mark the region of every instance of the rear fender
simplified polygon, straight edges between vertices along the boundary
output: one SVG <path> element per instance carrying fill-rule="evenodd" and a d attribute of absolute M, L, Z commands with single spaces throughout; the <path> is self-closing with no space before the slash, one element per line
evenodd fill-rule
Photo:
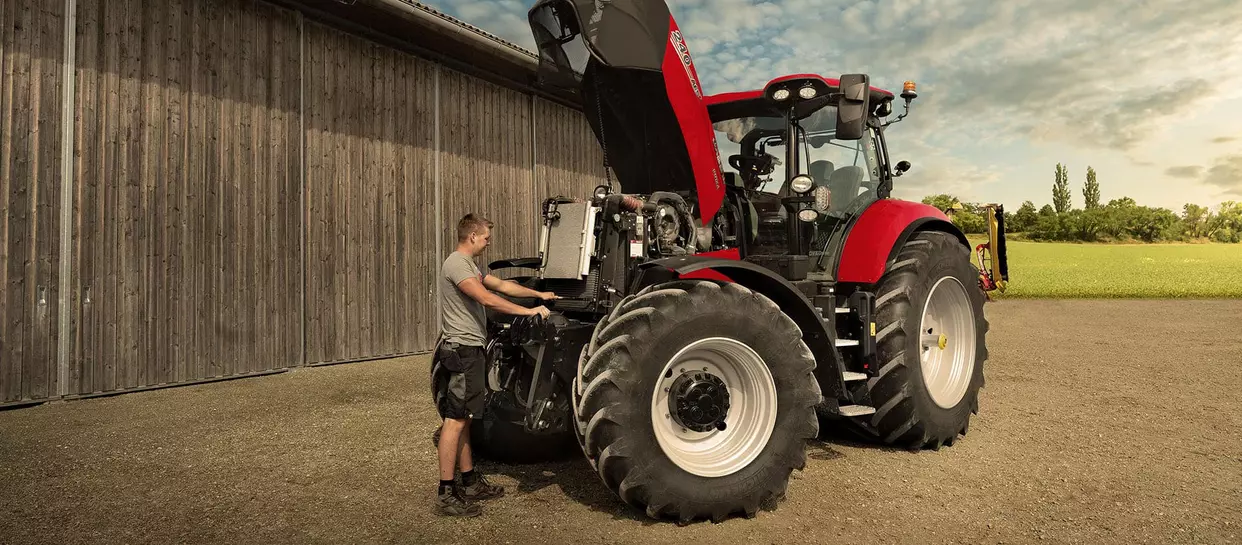
<path fill-rule="evenodd" d="M 777 304 L 800 328 L 804 340 L 812 352 L 817 362 L 815 373 L 825 399 L 841 399 L 846 391 L 842 375 L 842 365 L 834 346 L 834 338 L 812 303 L 797 287 L 767 268 L 748 262 L 717 255 L 699 255 L 656 260 L 640 265 L 629 290 L 631 294 L 651 285 L 679 279 L 706 279 L 739 284 L 764 295 Z"/>
<path fill-rule="evenodd" d="M 894 261 L 902 245 L 919 231 L 940 231 L 954 235 L 969 252 L 970 246 L 966 237 L 949 219 L 943 212 L 932 206 L 920 203 L 891 199 L 883 199 L 874 203 L 864 211 L 850 229 L 845 241 L 837 267 L 835 278 L 838 282 L 875 285 Z"/>

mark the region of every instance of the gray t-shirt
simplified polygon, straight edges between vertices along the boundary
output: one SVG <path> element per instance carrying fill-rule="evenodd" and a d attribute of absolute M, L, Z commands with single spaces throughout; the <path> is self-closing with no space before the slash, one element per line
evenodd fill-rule
<path fill-rule="evenodd" d="M 485 307 L 462 291 L 458 286 L 461 281 L 474 276 L 482 283 L 484 275 L 471 257 L 455 250 L 443 263 L 440 278 L 442 313 L 442 333 L 447 341 L 469 346 L 484 346 L 486 335 L 486 320 Z"/>

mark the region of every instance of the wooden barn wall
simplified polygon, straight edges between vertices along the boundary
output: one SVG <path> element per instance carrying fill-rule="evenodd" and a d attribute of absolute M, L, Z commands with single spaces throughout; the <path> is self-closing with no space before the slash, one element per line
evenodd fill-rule
<path fill-rule="evenodd" d="M 61 174 L 62 65 L 64 58 L 64 1 L 45 0 L 0 0 L 0 353 L 0 403 L 46 398 L 57 393 L 57 361 L 58 287 Z"/>
<path fill-rule="evenodd" d="M 540 202 L 549 195 L 585 196 L 603 180 L 601 154 L 582 113 L 498 86 L 306 20 L 301 15 L 257 0 L 76 0 L 75 20 L 66 20 L 63 0 L 0 0 L 0 275 L 0 405 L 184 383 L 319 363 L 368 359 L 430 350 L 438 333 L 436 276 L 442 259 L 457 245 L 452 226 L 466 212 L 480 213 L 496 223 L 492 246 L 479 261 L 535 254 Z"/>
<path fill-rule="evenodd" d="M 72 392 L 91 393 L 244 374 L 298 364 L 301 356 L 299 227 L 300 141 L 299 109 L 300 93 L 299 22 L 296 14 L 248 0 L 78 0 L 76 170 L 75 282 L 77 287 L 74 356 L 71 367 Z"/>
<path fill-rule="evenodd" d="M 479 259 L 480 264 L 507 257 L 535 255 L 539 220 L 534 179 L 532 115 L 533 104 L 530 96 L 448 70 L 442 70 L 439 80 L 440 108 L 440 170 L 443 255 L 447 256 L 457 245 L 455 223 L 468 212 L 482 215 L 494 223 L 491 245 Z M 498 276 L 506 276 L 509 271 L 498 271 Z"/>
<path fill-rule="evenodd" d="M 308 363 L 351 360 L 432 349 L 436 338 L 435 272 L 438 267 L 436 243 L 434 157 L 436 65 L 317 24 L 306 23 L 306 204 L 308 208 L 306 326 Z"/>
<path fill-rule="evenodd" d="M 558 195 L 583 198 L 590 196 L 594 188 L 605 183 L 602 151 L 583 113 L 539 98 L 536 102 L 535 115 L 535 130 L 536 152 L 535 179 L 539 181 L 538 200 Z M 615 188 L 616 181 L 615 176 L 612 180 Z"/>

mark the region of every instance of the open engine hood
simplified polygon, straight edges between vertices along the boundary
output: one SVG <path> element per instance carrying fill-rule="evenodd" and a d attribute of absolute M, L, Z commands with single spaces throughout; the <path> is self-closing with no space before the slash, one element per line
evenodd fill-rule
<path fill-rule="evenodd" d="M 695 191 L 698 204 L 695 214 L 705 221 L 716 214 L 724 197 L 724 182 L 714 135 L 699 80 L 686 44 L 666 4 L 661 0 L 540 0 L 527 14 L 539 51 L 541 84 L 580 95 L 586 116 L 624 192 Z"/>

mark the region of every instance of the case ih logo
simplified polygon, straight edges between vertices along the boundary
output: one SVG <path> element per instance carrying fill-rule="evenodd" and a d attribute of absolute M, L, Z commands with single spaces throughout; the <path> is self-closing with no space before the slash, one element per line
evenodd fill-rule
<path fill-rule="evenodd" d="M 693 90 L 698 98 L 703 98 L 699 83 L 692 70 L 693 63 L 686 44 L 679 30 L 674 30 L 670 35 L 670 40 L 673 46 L 678 53 Z"/>

